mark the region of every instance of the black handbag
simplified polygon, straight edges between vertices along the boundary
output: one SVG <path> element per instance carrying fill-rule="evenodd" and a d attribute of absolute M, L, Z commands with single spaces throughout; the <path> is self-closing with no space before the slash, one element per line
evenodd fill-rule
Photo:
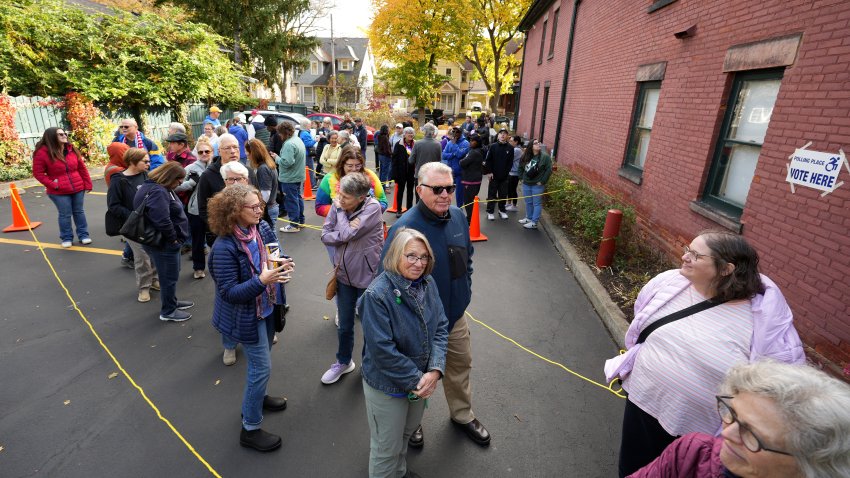
<path fill-rule="evenodd" d="M 120 229 L 119 233 L 129 240 L 145 245 L 156 247 L 161 247 L 163 240 L 161 232 L 151 223 L 145 218 L 147 194 L 144 198 L 141 204 L 133 211 Z"/>
<path fill-rule="evenodd" d="M 109 236 L 113 237 L 121 234 L 120 230 L 124 223 L 116 216 L 108 210 L 107 210 L 105 214 L 105 233 Z"/>

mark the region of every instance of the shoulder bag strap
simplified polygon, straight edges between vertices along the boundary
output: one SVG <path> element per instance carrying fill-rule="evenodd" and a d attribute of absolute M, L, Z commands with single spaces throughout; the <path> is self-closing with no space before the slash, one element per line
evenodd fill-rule
<path fill-rule="evenodd" d="M 715 301 L 708 299 L 668 315 L 654 322 L 644 329 L 640 333 L 636 343 L 639 344 L 643 343 L 653 331 L 665 325 L 680 319 L 693 315 L 697 313 L 725 303 L 727 301 Z"/>

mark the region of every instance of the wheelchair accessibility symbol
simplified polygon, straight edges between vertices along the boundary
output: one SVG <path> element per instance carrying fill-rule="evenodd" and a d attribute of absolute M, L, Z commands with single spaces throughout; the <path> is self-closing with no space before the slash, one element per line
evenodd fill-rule
<path fill-rule="evenodd" d="M 839 168 L 839 162 L 840 158 L 838 157 L 832 157 L 832 159 L 831 157 L 825 166 L 824 165 L 826 172 L 830 172 L 834 171 Z"/>

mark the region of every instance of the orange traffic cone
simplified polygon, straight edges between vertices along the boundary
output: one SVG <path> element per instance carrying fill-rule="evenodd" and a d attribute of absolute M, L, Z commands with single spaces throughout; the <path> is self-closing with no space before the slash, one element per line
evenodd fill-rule
<path fill-rule="evenodd" d="M 305 178 L 303 196 L 303 200 L 315 200 L 315 196 L 313 192 L 310 177 L 310 171 L 308 167 L 305 167 Z"/>
<path fill-rule="evenodd" d="M 471 222 L 470 223 L 470 240 L 473 242 L 484 241 L 488 240 L 487 236 L 483 235 L 480 231 L 479 204 L 479 198 L 475 195 L 473 205 Z"/>
<path fill-rule="evenodd" d="M 13 224 L 3 229 L 4 233 L 19 231 L 23 231 L 36 228 L 43 223 L 41 222 L 32 222 L 30 221 L 24 205 L 21 199 L 15 183 L 10 183 L 11 198 L 12 218 Z"/>
<path fill-rule="evenodd" d="M 398 212 L 397 206 L 396 206 L 398 198 L 398 184 L 394 184 L 394 191 L 392 197 L 392 205 L 385 211 L 390 213 L 394 213 Z M 404 212 L 408 209 L 403 207 L 402 212 Z"/>

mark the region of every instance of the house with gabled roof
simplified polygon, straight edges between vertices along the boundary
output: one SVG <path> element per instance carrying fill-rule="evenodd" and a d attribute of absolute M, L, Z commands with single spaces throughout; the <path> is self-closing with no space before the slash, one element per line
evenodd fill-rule
<path fill-rule="evenodd" d="M 333 86 L 335 82 L 339 108 L 355 108 L 365 106 L 372 94 L 375 75 L 375 63 L 367 38 L 355 38 L 345 37 L 332 39 L 319 37 L 319 46 L 310 53 L 308 66 L 293 71 L 293 87 L 295 91 L 295 102 L 304 104 L 309 108 L 327 111 L 334 107 Z M 336 80 L 334 76 L 334 63 L 336 67 Z"/>

